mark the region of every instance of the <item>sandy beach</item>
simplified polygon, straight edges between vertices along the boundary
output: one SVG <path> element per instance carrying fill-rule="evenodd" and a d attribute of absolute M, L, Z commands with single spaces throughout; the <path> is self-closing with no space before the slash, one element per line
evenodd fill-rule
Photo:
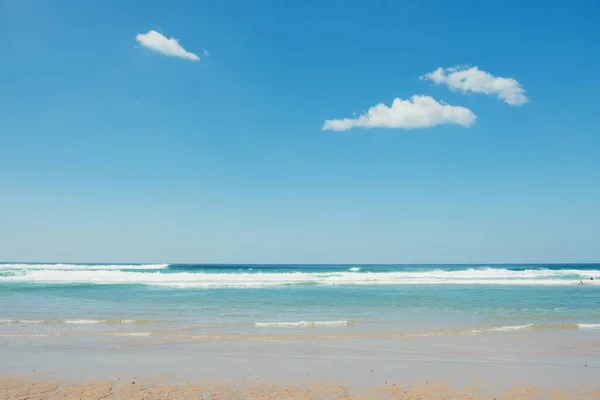
<path fill-rule="evenodd" d="M 483 388 L 475 386 L 457 389 L 446 383 L 431 382 L 403 387 L 392 384 L 361 391 L 354 391 L 346 387 L 323 384 L 307 384 L 299 386 L 281 386 L 270 384 L 249 385 L 245 383 L 215 383 L 202 385 L 186 384 L 170 384 L 164 380 L 145 380 L 126 382 L 119 381 L 113 382 L 102 381 L 79 383 L 49 379 L 28 379 L 16 377 L 2 377 L 0 381 L 0 394 L 3 399 L 35 399 L 42 400 L 63 399 L 67 400 L 84 399 L 119 399 L 142 400 L 183 399 L 219 399 L 226 400 L 249 399 L 304 399 L 308 400 L 327 399 L 364 399 L 443 400 L 477 400 L 482 399 L 531 400 L 538 399 L 565 400 L 572 399 L 591 400 L 600 398 L 600 390 L 585 387 L 574 393 L 553 389 L 549 390 L 525 386 L 516 386 L 493 396 Z"/>
<path fill-rule="evenodd" d="M 600 393 L 598 383 L 600 343 L 595 332 L 565 330 L 556 332 L 499 333 L 476 336 L 425 337 L 401 339 L 262 340 L 196 341 L 192 342 L 158 341 L 147 338 L 36 338 L 2 338 L 0 342 L 0 398 L 5 399 L 348 399 L 498 399 L 599 399 Z"/>
<path fill-rule="evenodd" d="M 6 399 L 326 399 L 600 399 L 600 316 L 597 312 L 600 294 L 594 283 L 580 287 L 573 280 L 598 273 L 597 266 L 378 266 L 374 267 L 332 266 L 255 266 L 151 265 L 3 264 L 0 300 L 3 310 L 0 319 L 0 399 Z"/>

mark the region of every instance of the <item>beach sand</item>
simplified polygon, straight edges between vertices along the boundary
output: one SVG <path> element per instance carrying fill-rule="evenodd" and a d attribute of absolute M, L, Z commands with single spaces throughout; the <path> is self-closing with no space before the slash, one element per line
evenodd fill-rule
<path fill-rule="evenodd" d="M 596 399 L 600 399 L 597 378 L 600 374 L 600 339 L 597 333 L 563 330 L 555 332 L 518 332 L 463 336 L 375 339 L 285 340 L 166 341 L 162 338 L 125 337 L 121 338 L 0 338 L 0 399 L 296 399 L 488 399 Z"/>
<path fill-rule="evenodd" d="M 435 382 L 428 382 L 420 385 L 403 387 L 391 384 L 360 391 L 350 389 L 346 387 L 323 384 L 308 384 L 297 386 L 280 386 L 272 384 L 216 383 L 201 385 L 187 384 L 170 384 L 159 379 L 124 382 L 120 381 L 112 382 L 101 381 L 82 383 L 76 383 L 51 379 L 37 379 L 14 377 L 2 377 L 0 381 L 0 395 L 2 399 L 19 400 L 29 399 L 46 400 L 61 399 L 65 400 L 96 399 L 160 400 L 167 399 L 217 399 L 226 400 L 249 399 L 265 400 L 269 399 L 303 399 L 312 400 L 325 399 L 329 400 L 340 399 L 378 399 L 428 400 L 439 399 L 449 400 L 502 399 L 511 400 L 526 399 L 530 400 L 539 399 L 563 400 L 572 399 L 590 400 L 600 398 L 600 391 L 589 388 L 583 388 L 576 393 L 557 390 L 547 390 L 533 387 L 517 386 L 495 395 L 487 394 L 485 389 L 475 386 L 458 389 L 453 388 L 450 384 Z"/>

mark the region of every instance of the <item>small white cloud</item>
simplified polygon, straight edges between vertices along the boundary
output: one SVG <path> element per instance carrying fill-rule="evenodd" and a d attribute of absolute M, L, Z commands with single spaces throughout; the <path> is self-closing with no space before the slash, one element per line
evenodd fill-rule
<path fill-rule="evenodd" d="M 204 54 L 205 57 L 210 57 L 210 55 L 207 49 L 205 49 L 203 54 Z"/>
<path fill-rule="evenodd" d="M 416 95 L 407 100 L 395 98 L 390 108 L 384 104 L 378 104 L 372 107 L 365 113 L 357 118 L 350 118 L 326 120 L 321 130 L 342 131 L 358 127 L 365 128 L 402 128 L 407 129 L 431 127 L 444 124 L 457 124 L 468 127 L 475 123 L 476 115 L 470 110 L 464 107 L 450 105 L 438 102 L 430 96 Z"/>
<path fill-rule="evenodd" d="M 449 68 L 439 68 L 428 74 L 423 75 L 420 79 L 426 79 L 431 81 L 438 85 L 443 84 L 447 85 L 450 89 L 468 92 L 480 93 L 497 95 L 498 98 L 511 105 L 517 106 L 528 102 L 524 89 L 520 83 L 512 78 L 496 77 L 485 71 L 481 70 L 477 67 L 471 67 L 458 66 Z"/>
<path fill-rule="evenodd" d="M 199 57 L 196 54 L 186 51 L 179 43 L 176 39 L 172 38 L 168 39 L 160 33 L 151 29 L 148 33 L 136 35 L 136 40 L 142 45 L 152 50 L 168 56 L 172 56 L 195 61 L 199 61 Z"/>

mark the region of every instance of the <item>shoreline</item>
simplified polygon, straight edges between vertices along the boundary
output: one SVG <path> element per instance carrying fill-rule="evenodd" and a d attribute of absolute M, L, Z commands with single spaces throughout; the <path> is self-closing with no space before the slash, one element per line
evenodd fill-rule
<path fill-rule="evenodd" d="M 108 394 L 112 398 L 127 398 L 101 388 L 118 387 L 128 396 L 138 395 L 141 387 L 149 387 L 141 392 L 145 399 L 177 398 L 262 399 L 338 399 L 472 399 L 599 399 L 600 393 L 597 377 L 600 373 L 600 339 L 596 333 L 574 330 L 542 331 L 499 332 L 481 336 L 458 336 L 375 339 L 297 340 L 202 342 L 169 342 L 153 343 L 144 338 L 40 338 L 34 341 L 29 338 L 0 338 L 0 379 L 2 386 L 0 398 L 21 399 L 23 393 L 30 393 L 44 387 L 48 395 L 39 399 L 70 398 L 61 396 L 96 399 Z"/>
<path fill-rule="evenodd" d="M 2 265 L 0 303 L 6 305 L 0 318 L 0 375 L 4 386 L 0 398 L 25 399 L 40 388 L 51 398 L 118 398 L 117 387 L 125 398 L 245 398 L 268 399 L 290 398 L 459 399 L 535 399 L 534 393 L 546 399 L 584 399 L 597 388 L 600 372 L 600 315 L 597 309 L 600 299 L 599 285 L 569 286 L 571 282 L 597 273 L 597 267 L 558 268 L 511 266 L 500 267 L 432 266 L 425 268 L 394 266 L 375 268 L 344 266 L 260 268 L 209 268 L 198 266 L 64 265 Z"/>

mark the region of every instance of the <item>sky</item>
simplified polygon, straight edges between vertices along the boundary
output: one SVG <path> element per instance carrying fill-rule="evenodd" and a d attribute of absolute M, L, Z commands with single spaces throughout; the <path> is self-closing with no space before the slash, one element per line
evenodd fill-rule
<path fill-rule="evenodd" d="M 592 0 L 529 2 L 509 0 L 499 2 L 469 1 L 240 0 L 204 1 L 63 1 L 0 0 L 0 261 L 264 263 L 483 263 L 600 262 L 600 29 L 600 3 Z"/>

